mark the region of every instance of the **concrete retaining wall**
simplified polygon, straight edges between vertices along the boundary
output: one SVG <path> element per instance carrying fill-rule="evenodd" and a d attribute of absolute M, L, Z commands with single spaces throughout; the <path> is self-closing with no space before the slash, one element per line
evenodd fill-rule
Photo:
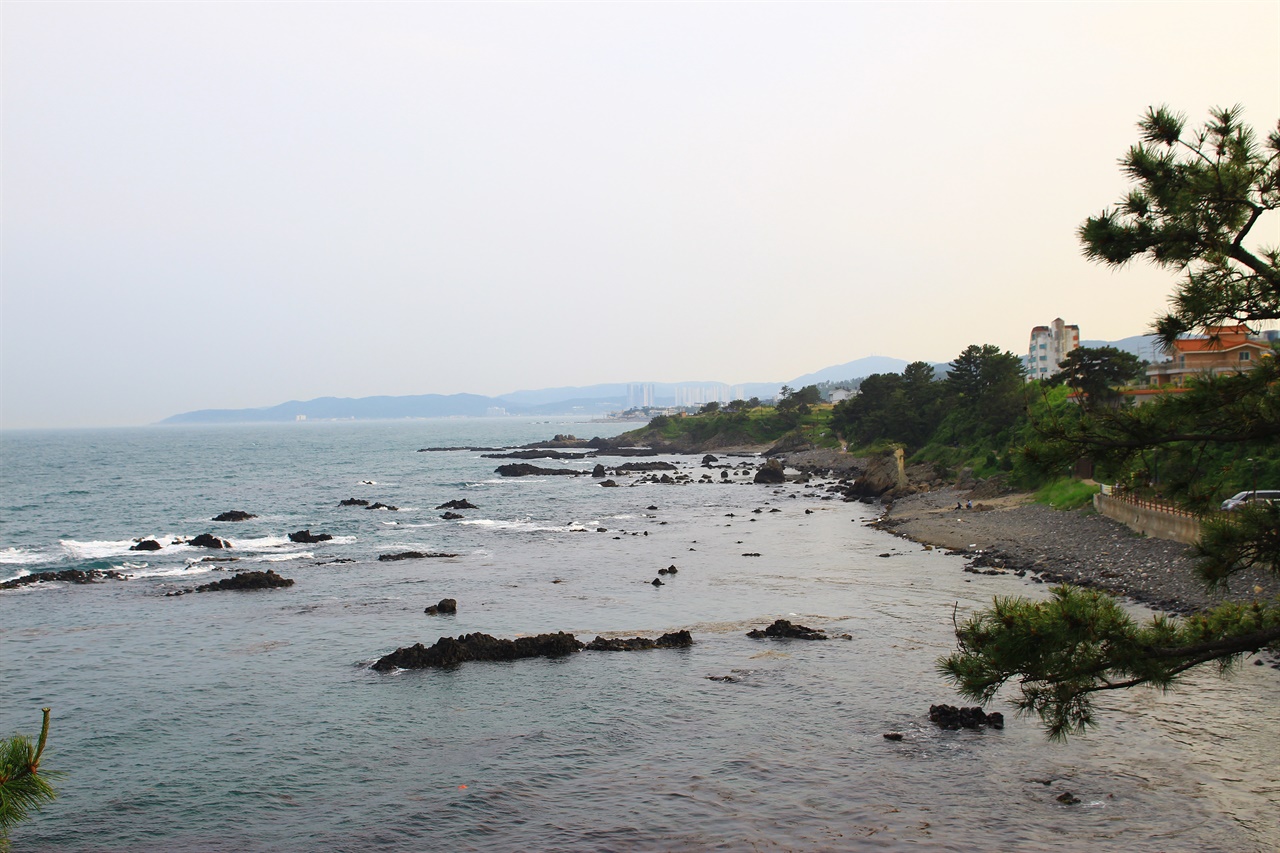
<path fill-rule="evenodd" d="M 1139 506 L 1102 494 L 1095 494 L 1093 498 L 1094 507 L 1101 514 L 1124 524 L 1136 532 L 1152 537 L 1192 544 L 1199 540 L 1201 529 L 1199 518 L 1189 515 L 1170 513 L 1154 507 Z"/>

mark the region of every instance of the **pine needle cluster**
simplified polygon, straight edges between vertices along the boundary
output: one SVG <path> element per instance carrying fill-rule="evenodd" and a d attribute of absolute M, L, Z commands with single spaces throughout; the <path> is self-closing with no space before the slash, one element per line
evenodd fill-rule
<path fill-rule="evenodd" d="M 56 797 L 56 793 L 49 780 L 50 772 L 41 770 L 40 764 L 49 731 L 50 709 L 44 707 L 42 729 L 37 743 L 33 744 L 29 737 L 18 734 L 0 741 L 0 851 L 10 850 L 9 830 Z"/>

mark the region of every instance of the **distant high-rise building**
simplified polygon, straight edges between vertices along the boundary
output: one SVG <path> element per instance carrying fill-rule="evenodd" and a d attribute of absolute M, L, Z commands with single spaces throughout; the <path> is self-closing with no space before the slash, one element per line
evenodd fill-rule
<path fill-rule="evenodd" d="M 631 408 L 652 407 L 654 404 L 654 383 L 634 383 L 628 385 L 627 406 Z"/>
<path fill-rule="evenodd" d="M 1026 361 L 1026 381 L 1030 381 L 1047 378 L 1059 372 L 1059 366 L 1070 351 L 1079 347 L 1079 326 L 1065 324 L 1061 318 L 1057 318 L 1048 326 L 1036 326 L 1031 331 L 1029 351 Z"/>

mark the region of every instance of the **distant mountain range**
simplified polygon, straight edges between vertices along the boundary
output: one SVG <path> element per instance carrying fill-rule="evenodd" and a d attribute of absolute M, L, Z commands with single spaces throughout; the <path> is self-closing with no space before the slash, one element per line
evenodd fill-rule
<path fill-rule="evenodd" d="M 627 408 L 632 403 L 627 382 L 576 387 L 572 386 L 518 391 L 496 397 L 469 394 L 392 396 L 353 398 L 324 397 L 306 401 L 290 401 L 269 407 L 244 409 L 207 409 L 172 415 L 160 424 L 218 424 L 287 422 L 301 420 L 378 420 L 443 417 L 479 417 L 493 415 L 545 415 L 568 414 L 598 416 Z M 728 386 L 736 397 L 774 398 L 784 384 L 796 389 L 811 384 L 858 379 L 875 373 L 898 373 L 910 363 L 905 360 L 880 356 L 869 356 L 809 373 L 785 382 L 760 382 Z M 685 382 L 681 383 L 629 383 L 651 385 L 653 406 L 672 406 L 693 390 L 727 386 L 719 382 Z M 1151 336 L 1137 336 L 1113 342 L 1085 341 L 1084 346 L 1111 345 L 1148 359 L 1152 358 Z M 934 368 L 942 375 L 947 365 L 941 363 Z"/>

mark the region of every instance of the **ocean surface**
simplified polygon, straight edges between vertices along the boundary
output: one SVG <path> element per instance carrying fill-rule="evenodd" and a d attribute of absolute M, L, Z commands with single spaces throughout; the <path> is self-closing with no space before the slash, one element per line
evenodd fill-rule
<path fill-rule="evenodd" d="M 961 703 L 933 667 L 953 647 L 952 620 L 1000 595 L 1045 595 L 1044 588 L 1023 579 L 965 574 L 964 561 L 866 527 L 877 509 L 828 499 L 822 483 L 755 486 L 739 467 L 700 485 L 638 484 L 634 474 L 610 490 L 588 477 L 498 478 L 495 461 L 473 451 L 415 452 L 426 446 L 516 446 L 562 433 L 612 435 L 631 425 L 489 419 L 0 433 L 0 579 L 66 568 L 116 569 L 130 578 L 89 585 L 43 584 L 0 593 L 0 733 L 37 733 L 42 705 L 54 710 L 45 768 L 61 771 L 59 799 L 14 832 L 15 851 L 1011 850 L 1270 851 L 1280 848 L 1280 685 L 1275 669 L 1244 665 L 1231 682 L 1200 672 L 1173 695 L 1131 690 L 1102 698 L 1099 729 L 1062 745 L 1047 741 L 1036 721 L 1009 716 L 1005 730 L 941 732 L 926 720 L 931 703 Z M 462 665 L 454 670 L 373 672 L 368 665 L 394 648 L 477 631 L 504 637 L 563 630 L 579 637 L 652 635 L 683 628 L 693 632 L 693 648 Z M 269 568 L 297 581 L 289 589 L 166 596 L 242 569 Z M 781 617 L 851 637 L 821 642 L 752 640 L 745 633 Z M 225 555 L 172 542 L 208 531 L 234 544 Z M 456 558 L 378 562 L 377 555 L 410 550 L 456 553 Z M 335 536 L 329 543 L 294 545 L 286 534 L 303 528 Z M 580 469 L 634 460 L 604 458 L 532 464 Z M 426 616 L 423 608 L 447 596 L 459 602 L 456 616 Z M 437 505 L 464 497 L 477 507 L 445 521 Z M 393 504 L 397 512 L 338 506 L 347 497 Z M 259 516 L 236 524 L 209 520 L 234 508 Z M 701 477 L 700 457 L 662 457 Z M 166 544 L 157 553 L 128 550 L 139 536 Z M 650 583 L 668 565 L 679 567 L 661 588 Z M 237 563 L 201 562 L 210 555 L 237 557 Z"/>

